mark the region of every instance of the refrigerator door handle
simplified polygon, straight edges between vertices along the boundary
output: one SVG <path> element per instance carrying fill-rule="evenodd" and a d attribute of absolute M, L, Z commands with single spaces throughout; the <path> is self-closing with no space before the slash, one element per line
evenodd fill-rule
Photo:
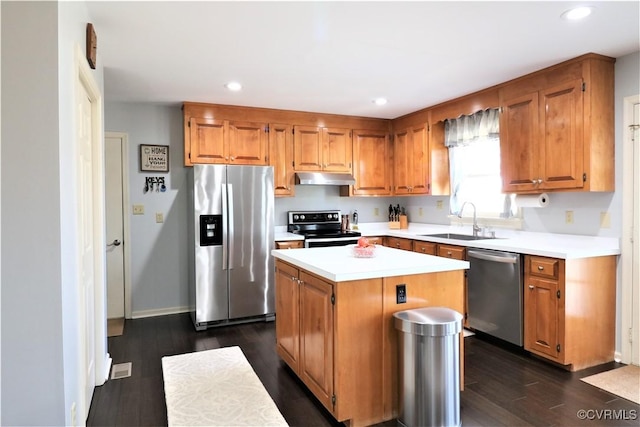
<path fill-rule="evenodd" d="M 233 270 L 234 264 L 234 211 L 233 184 L 226 184 L 228 189 L 227 188 L 228 198 L 228 238 L 228 268 Z"/>
<path fill-rule="evenodd" d="M 228 245 L 229 241 L 227 220 L 229 214 L 227 208 L 227 184 L 222 184 L 221 192 L 222 200 L 222 210 L 223 214 L 222 223 L 222 269 L 227 271 L 228 257 Z M 227 216 L 225 219 L 225 215 Z"/>

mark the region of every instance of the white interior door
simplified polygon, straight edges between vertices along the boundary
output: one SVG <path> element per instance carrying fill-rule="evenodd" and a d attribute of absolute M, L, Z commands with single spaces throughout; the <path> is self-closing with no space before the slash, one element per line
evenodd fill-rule
<path fill-rule="evenodd" d="M 78 186 L 77 203 L 79 227 L 78 257 L 79 261 L 78 282 L 78 293 L 81 306 L 79 312 L 80 320 L 83 324 L 79 327 L 81 338 L 82 383 L 84 387 L 81 405 L 85 420 L 88 413 L 94 389 L 96 384 L 95 361 L 95 276 L 94 219 L 93 180 L 92 101 L 83 85 L 79 85 L 76 113 L 77 117 L 77 160 Z"/>
<path fill-rule="evenodd" d="M 125 282 L 124 219 L 123 176 L 123 160 L 125 144 L 125 136 L 107 134 L 105 138 L 105 177 L 106 229 L 107 243 L 106 252 L 107 274 L 107 319 L 125 318 Z"/>

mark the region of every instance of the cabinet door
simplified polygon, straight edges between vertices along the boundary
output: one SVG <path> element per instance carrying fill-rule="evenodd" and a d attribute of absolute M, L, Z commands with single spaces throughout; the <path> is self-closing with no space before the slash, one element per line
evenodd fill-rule
<path fill-rule="evenodd" d="M 301 282 L 300 289 L 300 364 L 299 373 L 300 377 L 310 390 L 328 409 L 332 410 L 333 382 L 334 365 L 333 360 L 333 306 L 331 301 L 333 292 L 333 286 L 314 276 L 307 274 L 303 271 L 300 275 Z"/>
<path fill-rule="evenodd" d="M 381 133 L 359 130 L 353 131 L 353 173 L 356 182 L 353 187 L 353 195 L 391 195 L 390 170 L 389 160 L 390 156 L 389 137 L 387 133 L 379 132 Z"/>
<path fill-rule="evenodd" d="M 427 242 L 415 240 L 413 242 L 413 251 L 416 252 L 425 254 L 430 255 L 436 255 L 436 243 L 431 242 Z"/>
<path fill-rule="evenodd" d="M 352 134 L 350 129 L 328 128 L 323 128 L 323 170 L 330 172 L 352 172 L 352 160 L 353 154 Z"/>
<path fill-rule="evenodd" d="M 429 163 L 428 136 L 427 125 L 423 126 L 415 127 L 411 130 L 411 142 L 409 151 L 410 175 L 410 194 L 429 194 Z"/>
<path fill-rule="evenodd" d="M 501 173 L 504 192 L 514 192 L 535 190 L 539 184 L 537 179 L 542 179 L 539 173 L 540 145 L 538 138 L 539 127 L 538 122 L 538 93 L 534 92 L 514 99 L 502 101 L 502 113 L 500 117 L 500 133 Z"/>
<path fill-rule="evenodd" d="M 295 187 L 294 184 L 294 172 L 293 170 L 294 154 L 292 126 L 288 125 L 272 124 L 269 127 L 269 162 L 274 168 L 274 188 L 275 196 L 293 196 Z"/>
<path fill-rule="evenodd" d="M 549 280 L 532 276 L 526 275 L 525 279 L 524 302 L 524 349 L 556 358 L 560 355 L 557 346 L 560 344 L 558 331 L 559 327 L 559 313 L 558 282 L 554 280 Z"/>
<path fill-rule="evenodd" d="M 323 158 L 322 155 L 322 135 L 321 128 L 317 127 L 301 126 L 294 126 L 294 154 L 295 162 L 294 169 L 297 171 L 321 171 Z"/>
<path fill-rule="evenodd" d="M 411 171 L 410 160 L 411 134 L 410 130 L 406 130 L 395 133 L 394 140 L 394 156 L 393 160 L 394 166 L 394 173 L 393 192 L 397 195 L 409 194 L 410 190 L 410 177 Z"/>
<path fill-rule="evenodd" d="M 545 189 L 570 188 L 581 188 L 583 184 L 584 163 L 583 144 L 583 103 L 582 80 L 578 79 L 540 92 L 540 133 L 542 140 L 540 145 L 542 150 L 539 177 L 543 179 L 541 187 Z"/>
<path fill-rule="evenodd" d="M 229 156 L 228 146 L 225 142 L 228 132 L 228 122 L 223 120 L 218 120 L 198 118 L 191 118 L 189 122 L 190 126 L 190 159 L 192 164 L 212 164 L 227 163 Z"/>
<path fill-rule="evenodd" d="M 276 266 L 276 294 L 275 298 L 276 304 L 276 313 L 277 321 L 275 322 L 276 332 L 276 346 L 277 352 L 280 356 L 293 370 L 297 372 L 299 367 L 299 296 L 298 269 L 284 263 L 278 262 Z"/>
<path fill-rule="evenodd" d="M 263 123 L 257 123 L 229 121 L 229 163 L 243 165 L 267 165 L 267 144 L 266 129 L 267 125 Z"/>

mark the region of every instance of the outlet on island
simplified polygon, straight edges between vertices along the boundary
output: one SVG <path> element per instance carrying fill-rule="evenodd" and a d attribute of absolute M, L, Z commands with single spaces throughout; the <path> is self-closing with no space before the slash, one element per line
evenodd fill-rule
<path fill-rule="evenodd" d="M 406 284 L 400 284 L 396 285 L 396 303 L 399 304 L 406 303 L 407 301 L 406 288 Z"/>

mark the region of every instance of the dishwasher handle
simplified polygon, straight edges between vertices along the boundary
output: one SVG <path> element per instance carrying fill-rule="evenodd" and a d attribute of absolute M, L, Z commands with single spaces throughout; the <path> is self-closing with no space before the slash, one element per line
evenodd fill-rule
<path fill-rule="evenodd" d="M 504 252 L 494 252 L 481 251 L 470 249 L 467 252 L 469 258 L 474 258 L 501 263 L 516 264 L 518 260 L 519 254 L 516 254 Z"/>

